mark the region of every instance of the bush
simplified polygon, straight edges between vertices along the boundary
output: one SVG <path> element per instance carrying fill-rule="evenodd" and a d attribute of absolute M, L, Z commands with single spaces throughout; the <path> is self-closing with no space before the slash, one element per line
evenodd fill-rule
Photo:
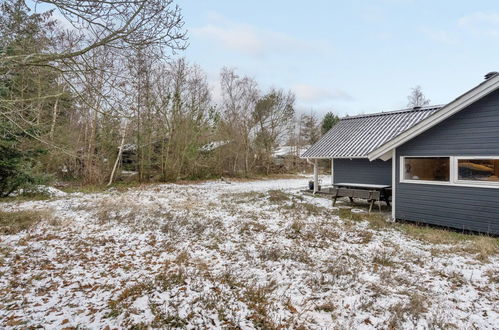
<path fill-rule="evenodd" d="M 22 151 L 5 142 L 0 140 L 0 198 L 8 196 L 18 189 L 23 188 L 30 188 L 35 184 L 39 184 L 43 181 L 41 177 L 35 175 L 33 172 L 32 164 L 36 155 L 44 152 L 40 150 L 30 151 Z"/>

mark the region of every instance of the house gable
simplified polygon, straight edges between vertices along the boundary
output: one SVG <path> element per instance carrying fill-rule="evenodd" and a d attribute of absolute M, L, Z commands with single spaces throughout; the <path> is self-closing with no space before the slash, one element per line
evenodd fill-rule
<path fill-rule="evenodd" d="M 400 157 L 409 156 L 499 156 L 499 90 L 496 90 L 478 101 L 396 148 L 396 200 L 395 217 L 398 219 L 421 222 L 495 234 L 499 234 L 499 188 L 469 187 L 456 185 L 413 183 L 400 182 Z"/>
<path fill-rule="evenodd" d="M 392 150 L 412 139 L 457 113 L 497 90 L 499 87 L 499 74 L 496 73 L 485 81 L 448 104 L 431 116 L 420 122 L 395 138 L 385 143 L 372 151 L 368 154 L 368 158 L 371 160 L 379 158 L 388 153 Z"/>

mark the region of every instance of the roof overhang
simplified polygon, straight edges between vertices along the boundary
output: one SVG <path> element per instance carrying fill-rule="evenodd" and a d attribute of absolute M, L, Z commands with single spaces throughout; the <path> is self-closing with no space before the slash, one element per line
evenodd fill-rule
<path fill-rule="evenodd" d="M 408 141 L 455 114 L 499 88 L 499 75 L 495 75 L 459 97 L 443 107 L 443 108 L 406 131 L 395 138 L 369 153 L 366 157 L 371 161 L 378 158 L 382 158 L 390 153 L 394 149 Z"/>
<path fill-rule="evenodd" d="M 341 159 L 368 159 L 368 157 L 366 156 L 359 156 L 347 157 L 349 156 L 341 157 L 336 157 L 332 156 L 334 157 L 301 157 L 299 158 L 306 159 Z"/>

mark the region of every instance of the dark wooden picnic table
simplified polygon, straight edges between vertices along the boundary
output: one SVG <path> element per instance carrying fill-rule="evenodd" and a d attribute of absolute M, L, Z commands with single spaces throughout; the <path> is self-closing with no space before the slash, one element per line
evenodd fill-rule
<path fill-rule="evenodd" d="M 370 184 L 356 183 L 335 183 L 333 186 L 336 188 L 359 189 L 373 191 L 379 191 L 381 196 L 381 200 L 385 201 L 390 208 L 389 196 L 390 197 L 391 195 L 391 191 L 392 187 L 389 185 Z M 351 201 L 353 201 L 353 198 L 350 198 Z"/>

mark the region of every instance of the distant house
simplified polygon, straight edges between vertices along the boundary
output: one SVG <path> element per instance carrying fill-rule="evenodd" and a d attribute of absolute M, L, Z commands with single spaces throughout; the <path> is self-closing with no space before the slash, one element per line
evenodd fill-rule
<path fill-rule="evenodd" d="M 230 143 L 232 141 L 224 140 L 222 141 L 215 141 L 208 143 L 204 145 L 199 148 L 199 151 L 204 152 L 209 152 L 213 151 Z"/>
<path fill-rule="evenodd" d="M 494 72 L 487 75 L 485 81 L 446 105 L 408 109 L 349 117 L 345 117 L 315 144 L 301 156 L 313 161 L 317 168 L 317 159 L 332 159 L 331 184 L 347 183 L 391 185 L 392 191 L 392 218 L 494 234 L 499 234 L 499 74 Z"/>
<path fill-rule="evenodd" d="M 274 149 L 272 153 L 272 162 L 276 168 L 280 168 L 284 171 L 304 170 L 308 167 L 306 161 L 300 158 L 300 155 L 304 153 L 311 145 L 303 146 L 292 146 L 288 145 L 286 146 L 281 146 Z"/>

